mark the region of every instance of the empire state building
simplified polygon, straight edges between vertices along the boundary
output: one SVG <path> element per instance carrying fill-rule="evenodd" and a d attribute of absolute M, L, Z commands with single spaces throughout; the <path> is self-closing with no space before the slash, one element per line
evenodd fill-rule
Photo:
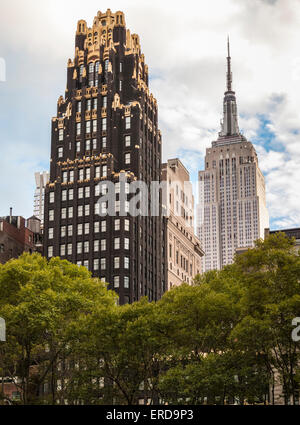
<path fill-rule="evenodd" d="M 252 143 L 243 136 L 239 129 L 236 97 L 232 87 L 232 80 L 230 47 L 228 39 L 227 74 L 227 87 L 224 97 L 224 104 L 223 119 L 221 123 L 221 130 L 216 141 L 213 141 L 211 147 L 206 150 L 205 163 L 205 170 L 199 172 L 199 201 L 197 215 L 197 233 L 205 252 L 203 263 L 203 271 L 218 269 L 233 262 L 237 248 L 253 247 L 255 240 L 264 237 L 264 229 L 269 227 L 269 218 L 266 204 L 264 176 L 259 168 L 257 154 Z"/>

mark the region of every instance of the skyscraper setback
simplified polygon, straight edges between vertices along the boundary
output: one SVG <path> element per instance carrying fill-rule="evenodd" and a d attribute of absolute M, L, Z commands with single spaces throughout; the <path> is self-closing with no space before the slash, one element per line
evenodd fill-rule
<path fill-rule="evenodd" d="M 266 206 L 264 177 L 259 168 L 257 155 L 254 146 L 241 133 L 239 129 L 237 107 L 235 93 L 232 88 L 232 78 L 230 48 L 228 39 L 227 74 L 227 88 L 224 98 L 224 116 L 221 131 L 217 140 L 213 142 L 211 147 L 206 150 L 205 165 L 205 171 L 199 171 L 199 199 L 197 232 L 205 253 L 203 266 L 203 270 L 219 269 L 233 262 L 235 253 L 238 248 L 252 247 L 256 239 L 264 238 L 264 229 L 269 227 L 269 219 Z"/>
<path fill-rule="evenodd" d="M 149 91 L 148 82 L 148 67 L 142 54 L 138 35 L 126 30 L 124 13 L 120 12 L 112 13 L 109 8 L 105 13 L 98 12 L 90 29 L 84 20 L 80 20 L 77 25 L 74 60 L 68 60 L 67 85 L 65 96 L 58 99 L 57 116 L 52 119 L 52 133 L 50 179 L 45 192 L 45 213 L 44 252 L 47 257 L 59 256 L 90 269 L 94 275 L 109 283 L 111 288 L 118 292 L 121 303 L 133 302 L 146 294 L 151 302 L 160 298 L 165 289 L 162 268 L 162 233 L 161 200 L 158 216 L 137 217 L 120 215 L 121 177 L 125 181 L 126 193 L 129 182 L 140 180 L 149 185 L 151 181 L 161 181 L 161 136 L 158 126 L 157 101 Z M 107 205 L 98 204 L 99 197 L 106 193 L 105 185 L 98 185 L 106 181 L 116 184 L 115 216 L 102 214 Z"/>

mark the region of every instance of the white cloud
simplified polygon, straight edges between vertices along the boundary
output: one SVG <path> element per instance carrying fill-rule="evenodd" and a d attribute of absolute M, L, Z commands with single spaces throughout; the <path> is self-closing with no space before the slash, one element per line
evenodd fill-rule
<path fill-rule="evenodd" d="M 150 86 L 159 103 L 160 125 L 163 133 L 164 159 L 181 154 L 186 165 L 193 171 L 202 163 L 206 147 L 217 137 L 222 111 L 222 98 L 225 87 L 226 57 L 226 36 L 230 33 L 232 54 L 234 87 L 236 91 L 240 116 L 240 127 L 246 136 L 256 144 L 261 167 L 266 175 L 269 211 L 275 225 L 282 226 L 287 224 L 300 225 L 300 198 L 297 194 L 299 185 L 300 147 L 299 91 L 300 87 L 300 57 L 298 43 L 300 31 L 300 9 L 298 0 L 218 0 L 202 1 L 191 0 L 185 4 L 179 1 L 138 0 L 114 0 L 99 2 L 95 0 L 83 3 L 79 0 L 70 1 L 2 0 L 0 34 L 2 45 L 0 56 L 7 57 L 8 72 L 8 82 L 0 86 L 0 92 L 5 91 L 5 99 L 9 104 L 4 122 L 3 111 L 0 126 L 1 130 L 24 124 L 19 115 L 26 115 L 28 125 L 24 138 L 10 134 L 10 143 L 15 143 L 18 156 L 7 150 L 6 140 L 1 139 L 1 148 L 10 166 L 2 167 L 1 176 L 18 183 L 13 185 L 14 197 L 21 200 L 20 193 L 25 194 L 19 204 L 19 212 L 29 216 L 32 209 L 33 174 L 38 163 L 38 155 L 27 162 L 26 170 L 19 168 L 17 172 L 14 168 L 27 153 L 29 146 L 39 147 L 40 160 L 47 163 L 50 142 L 49 125 L 51 117 L 55 112 L 57 98 L 64 91 L 67 59 L 74 56 L 74 39 L 77 20 L 82 18 L 91 23 L 100 6 L 103 12 L 108 8 L 125 11 L 127 28 L 139 34 L 152 79 Z M 2 184 L 1 189 L 1 214 L 5 214 L 9 206 Z M 262 127 L 274 138 L 267 143 L 262 134 Z M 31 186 L 25 179 L 31 179 Z"/>

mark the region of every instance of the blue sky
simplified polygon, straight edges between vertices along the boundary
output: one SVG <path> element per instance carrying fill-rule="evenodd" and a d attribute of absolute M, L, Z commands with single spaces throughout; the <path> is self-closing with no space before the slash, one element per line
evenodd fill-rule
<path fill-rule="evenodd" d="M 160 125 L 162 131 L 164 159 L 179 156 L 190 171 L 192 180 L 197 180 L 197 171 L 203 167 L 205 150 L 217 136 L 221 119 L 226 67 L 226 37 L 230 33 L 233 73 L 233 86 L 236 91 L 240 118 L 240 127 L 246 137 L 254 143 L 258 153 L 260 166 L 266 178 L 267 198 L 272 228 L 300 227 L 300 198 L 298 194 L 300 183 L 300 60 L 299 55 L 300 23 L 299 0 L 246 0 L 242 2 L 234 0 L 189 1 L 185 9 L 180 1 L 119 0 L 82 2 L 78 0 L 71 1 L 1 0 L 0 33 L 1 40 L 0 55 L 6 61 L 6 82 L 0 82 L 0 215 L 7 215 L 11 205 L 15 214 L 29 217 L 33 211 L 34 172 L 48 169 L 49 163 L 51 118 L 55 115 L 57 99 L 65 91 L 67 60 L 74 55 L 74 39 L 77 20 L 82 18 L 91 23 L 99 8 L 124 11 L 128 29 L 139 34 L 151 76 L 150 89 L 158 100 Z"/>

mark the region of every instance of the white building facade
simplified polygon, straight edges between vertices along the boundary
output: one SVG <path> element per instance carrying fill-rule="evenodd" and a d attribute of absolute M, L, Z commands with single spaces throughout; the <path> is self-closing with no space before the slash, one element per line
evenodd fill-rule
<path fill-rule="evenodd" d="M 35 216 L 41 220 L 41 225 L 43 225 L 44 217 L 44 199 L 45 187 L 49 180 L 49 172 L 45 171 L 41 173 L 37 172 L 35 173 L 35 177 L 36 187 L 34 195 L 34 216 Z"/>
<path fill-rule="evenodd" d="M 203 271 L 218 269 L 233 262 L 236 250 L 240 248 L 252 247 L 257 239 L 264 238 L 264 229 L 269 227 L 269 218 L 266 206 L 265 187 L 264 177 L 259 168 L 257 155 L 254 146 L 239 132 L 237 108 L 235 93 L 232 89 L 231 60 L 228 42 L 228 59 L 227 88 L 224 99 L 224 117 L 221 131 L 217 140 L 213 142 L 211 147 L 206 150 L 205 165 L 205 170 L 199 172 L 199 203 L 197 209 L 197 233 L 205 253 L 203 260 Z"/>

